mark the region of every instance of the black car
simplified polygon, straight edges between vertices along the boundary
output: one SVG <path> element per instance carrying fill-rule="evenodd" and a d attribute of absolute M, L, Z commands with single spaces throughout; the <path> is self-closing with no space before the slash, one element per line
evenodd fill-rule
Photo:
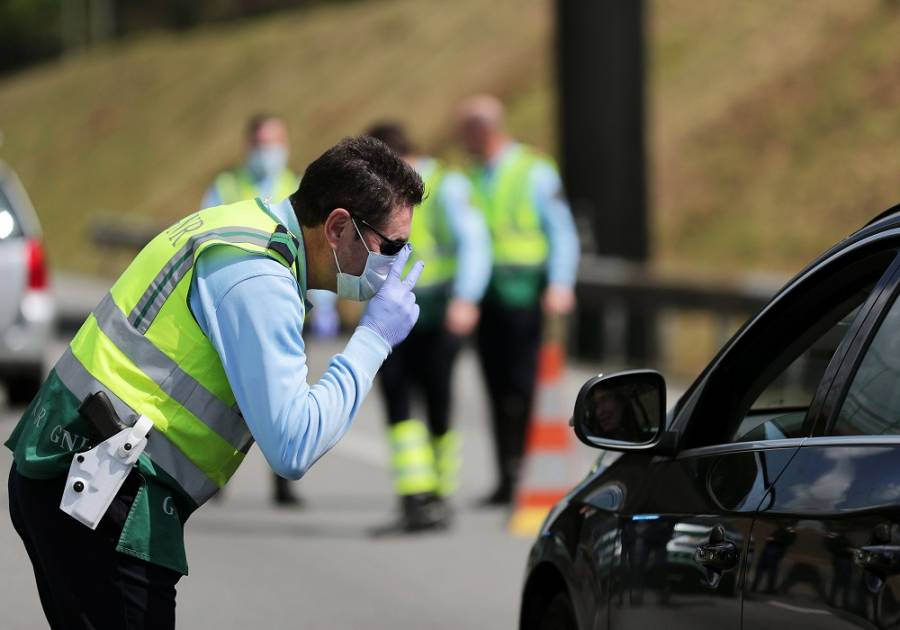
<path fill-rule="evenodd" d="M 667 415 L 664 380 L 657 372 L 641 370 L 590 379 L 578 396 L 572 421 L 579 439 L 603 451 L 593 471 L 551 511 L 529 556 L 519 624 L 523 630 L 684 628 L 807 629 L 900 627 L 900 299 L 900 209 L 898 205 L 825 253 L 790 282 L 731 339 Z"/>

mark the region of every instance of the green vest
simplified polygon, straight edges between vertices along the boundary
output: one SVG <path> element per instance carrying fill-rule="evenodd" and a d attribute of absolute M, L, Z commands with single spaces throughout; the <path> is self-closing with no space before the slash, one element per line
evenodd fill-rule
<path fill-rule="evenodd" d="M 494 299 L 510 306 L 531 306 L 537 302 L 544 279 L 544 268 L 549 248 L 547 238 L 541 226 L 539 213 L 534 205 L 530 179 L 532 168 L 541 163 L 550 163 L 547 158 L 522 145 L 514 145 L 497 166 L 494 174 L 489 178 L 482 167 L 471 168 L 468 172 L 472 185 L 475 203 L 483 213 L 492 239 L 493 268 L 491 281 L 485 299 Z"/>
<path fill-rule="evenodd" d="M 187 517 L 230 479 L 254 441 L 239 411 L 218 354 L 196 322 L 188 305 L 195 260 L 207 249 L 217 246 L 233 247 L 255 255 L 265 255 L 293 270 L 301 297 L 305 294 L 305 263 L 302 245 L 258 199 L 202 210 L 183 219 L 156 237 L 141 251 L 82 326 L 21 419 L 6 445 L 13 449 L 17 468 L 26 477 L 44 479 L 65 475 L 74 454 L 92 447 L 94 441 L 90 428 L 76 410 L 90 393 L 105 391 L 123 420 L 129 423 L 141 413 L 153 422 L 147 445 L 136 466 L 143 480 L 116 549 L 187 574 L 182 527 Z"/>
<path fill-rule="evenodd" d="M 419 171 L 424 183 L 425 195 L 422 203 L 414 209 L 409 240 L 414 248 L 406 269 L 407 273 L 416 261 L 424 260 L 425 266 L 414 290 L 420 309 L 420 316 L 417 325 L 421 328 L 430 328 L 442 325 L 456 270 L 456 241 L 447 221 L 445 211 L 438 198 L 438 192 L 446 172 L 441 164 L 434 160 L 426 160 Z"/>
<path fill-rule="evenodd" d="M 218 174 L 213 182 L 222 205 L 255 198 L 261 196 L 257 185 L 247 168 L 243 167 L 237 169 L 224 171 Z M 286 198 L 297 190 L 299 179 L 294 173 L 286 169 L 278 175 L 272 201 L 278 202 Z"/>

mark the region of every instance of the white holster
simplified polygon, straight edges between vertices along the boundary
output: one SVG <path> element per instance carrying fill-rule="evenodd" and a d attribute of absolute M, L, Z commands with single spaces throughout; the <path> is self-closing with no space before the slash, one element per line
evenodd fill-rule
<path fill-rule="evenodd" d="M 76 454 L 72 461 L 61 503 L 60 509 L 91 529 L 95 529 L 106 512 L 130 471 L 146 447 L 148 433 L 153 426 L 152 421 L 141 415 L 133 425 L 124 429 L 88 451 Z"/>

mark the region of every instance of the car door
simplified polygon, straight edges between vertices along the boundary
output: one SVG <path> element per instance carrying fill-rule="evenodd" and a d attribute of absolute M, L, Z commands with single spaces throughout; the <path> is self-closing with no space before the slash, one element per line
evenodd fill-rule
<path fill-rule="evenodd" d="M 825 395 L 836 369 L 875 303 L 879 280 L 895 258 L 894 252 L 870 252 L 812 275 L 778 300 L 743 330 L 705 373 L 675 412 L 671 428 L 682 435 L 681 448 L 675 458 L 628 453 L 603 474 L 603 485 L 619 487 L 622 496 L 615 520 L 618 537 L 608 579 L 609 627 L 616 630 L 650 627 L 661 622 L 668 628 L 739 627 L 741 621 L 743 582 L 753 559 L 752 530 L 756 511 L 811 431 L 817 400 Z M 583 535 L 593 540 L 609 534 L 610 518 L 602 509 L 589 509 Z M 786 544 L 780 532 L 774 544 Z M 599 615 L 593 627 L 605 627 Z"/>
<path fill-rule="evenodd" d="M 900 628 L 900 299 L 898 274 L 893 275 L 839 369 L 822 406 L 812 438 L 804 443 L 765 499 L 751 533 L 757 547 L 755 573 L 745 584 L 744 629 L 779 627 L 830 629 L 858 627 Z"/>

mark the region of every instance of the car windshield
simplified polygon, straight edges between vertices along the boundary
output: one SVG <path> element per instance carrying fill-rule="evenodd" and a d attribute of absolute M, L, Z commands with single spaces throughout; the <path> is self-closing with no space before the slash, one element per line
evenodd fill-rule
<path fill-rule="evenodd" d="M 20 236 L 22 234 L 20 226 L 8 197 L 2 187 L 0 187 L 0 241 Z"/>

